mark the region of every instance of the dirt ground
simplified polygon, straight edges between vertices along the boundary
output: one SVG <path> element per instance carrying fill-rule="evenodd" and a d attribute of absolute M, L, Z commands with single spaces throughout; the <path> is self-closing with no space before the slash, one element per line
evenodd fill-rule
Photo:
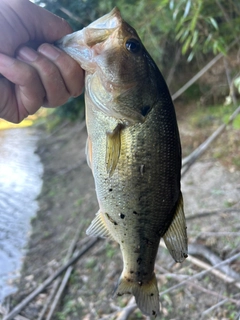
<path fill-rule="evenodd" d="M 19 285 L 19 291 L 11 300 L 11 308 L 18 303 L 62 265 L 78 229 L 80 234 L 77 248 L 81 247 L 82 239 L 86 238 L 85 231 L 98 209 L 92 176 L 85 159 L 86 128 L 83 123 L 69 124 L 52 134 L 43 133 L 39 143 L 38 152 L 44 165 L 44 185 L 39 200 L 40 209 L 36 217 L 32 222 L 33 227 Z M 227 259 L 240 252 L 240 170 L 222 159 L 214 159 L 213 154 L 220 147 L 218 144 L 193 166 L 183 179 L 182 184 L 188 227 L 188 234 L 192 252 L 195 250 L 194 256 L 199 261 L 211 264 L 202 246 L 220 259 Z M 127 295 L 113 300 L 112 293 L 122 270 L 122 261 L 118 244 L 103 239 L 81 258 L 74 266 L 70 279 L 52 320 L 137 319 L 148 319 L 137 309 L 128 317 L 120 318 L 120 313 L 127 304 L 131 297 Z M 200 277 L 189 281 L 179 287 L 161 295 L 161 319 L 170 320 L 184 320 L 206 319 L 217 320 L 240 320 L 240 278 L 229 283 L 226 278 L 209 272 Z M 156 270 L 159 288 L 161 293 L 184 280 L 204 270 L 196 261 L 187 259 L 183 264 L 175 264 L 166 249 L 160 247 L 156 264 Z M 186 154 L 195 147 L 197 136 L 198 144 L 209 133 L 205 130 L 194 134 L 186 124 L 186 120 L 183 114 L 179 119 L 179 125 L 183 142 L 183 153 Z M 27 306 L 20 314 L 28 319 L 37 320 L 46 302 L 51 290 L 52 284 Z M 240 275 L 240 259 L 229 264 L 232 270 Z M 228 133 L 224 139 L 224 143 L 228 143 Z M 230 270 L 219 272 L 224 275 Z M 194 216 L 203 212 L 204 216 Z M 211 310 L 209 308 L 220 304 Z M 221 138 L 219 143 L 224 144 Z"/>

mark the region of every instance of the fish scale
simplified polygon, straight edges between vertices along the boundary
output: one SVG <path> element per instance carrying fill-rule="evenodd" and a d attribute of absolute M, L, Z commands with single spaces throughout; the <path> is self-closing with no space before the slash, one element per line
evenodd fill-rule
<path fill-rule="evenodd" d="M 64 37 L 56 44 L 79 62 L 82 68 L 86 71 L 85 89 L 86 120 L 88 135 L 86 150 L 88 163 L 93 173 L 99 205 L 99 210 L 87 231 L 87 235 L 111 238 L 119 243 L 123 258 L 123 270 L 118 282 L 115 295 L 133 294 L 139 307 L 144 314 L 156 317 L 159 313 L 159 294 L 154 266 L 161 236 L 175 261 L 181 262 L 187 257 L 187 236 L 182 196 L 180 186 L 181 158 L 181 148 L 174 107 L 166 84 L 160 72 L 141 42 L 135 30 L 122 19 L 119 10 L 115 8 L 108 14 L 100 18 L 82 30 Z"/>

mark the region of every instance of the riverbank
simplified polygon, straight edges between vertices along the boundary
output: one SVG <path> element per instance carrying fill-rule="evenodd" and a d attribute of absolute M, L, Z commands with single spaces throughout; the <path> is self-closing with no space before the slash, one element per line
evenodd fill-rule
<path fill-rule="evenodd" d="M 40 208 L 36 218 L 32 220 L 33 231 L 30 238 L 21 278 L 19 282 L 19 290 L 11 300 L 11 308 L 22 300 L 35 288 L 63 264 L 69 248 L 79 227 L 79 240 L 77 244 L 78 249 L 86 237 L 85 232 L 98 209 L 92 176 L 85 159 L 85 144 L 87 136 L 84 123 L 75 123 L 64 126 L 53 134 L 44 133 L 38 147 L 38 153 L 44 165 L 43 186 L 41 194 L 38 199 Z M 216 160 L 206 158 L 201 163 L 196 165 L 183 180 L 183 187 L 187 216 L 206 210 L 212 211 L 218 209 L 218 213 L 207 217 L 194 220 L 188 222 L 189 242 L 206 245 L 221 258 L 224 259 L 239 251 L 240 236 L 231 237 L 230 232 L 240 232 L 239 219 L 239 172 L 225 168 Z M 125 306 L 130 298 L 128 295 L 112 300 L 112 292 L 122 271 L 122 261 L 118 245 L 114 242 L 102 240 L 74 265 L 74 269 L 57 310 L 52 320 L 74 320 L 117 319 L 120 309 Z M 199 319 L 203 311 L 217 303 L 224 296 L 231 298 L 240 290 L 210 273 L 204 277 L 194 282 L 195 286 L 191 283 L 162 296 L 162 319 L 190 320 Z M 175 264 L 166 250 L 160 247 L 156 267 L 159 286 L 161 292 L 182 280 L 182 277 L 194 274 L 202 270 L 192 262 L 186 261 L 181 265 Z M 20 314 L 30 320 L 37 320 L 51 290 L 51 286 L 38 295 Z M 238 309 L 235 302 L 228 301 L 223 306 L 214 311 L 214 319 L 235 319 Z M 129 319 L 146 319 L 137 309 Z M 240 262 L 235 262 L 230 265 L 236 272 L 240 272 Z M 219 231 L 224 231 L 228 236 L 220 236 Z M 223 211 L 228 207 L 234 209 L 226 213 Z M 204 233 L 211 233 L 211 236 L 204 236 Z"/>

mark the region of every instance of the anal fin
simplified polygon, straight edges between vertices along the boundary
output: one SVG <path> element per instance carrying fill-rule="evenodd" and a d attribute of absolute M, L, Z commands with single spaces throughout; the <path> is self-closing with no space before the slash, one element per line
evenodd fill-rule
<path fill-rule="evenodd" d="M 110 238 L 114 240 L 107 228 L 103 218 L 103 216 L 99 209 L 96 215 L 96 217 L 95 217 L 86 231 L 86 234 L 90 236 L 106 238 Z"/>
<path fill-rule="evenodd" d="M 114 172 L 116 168 L 120 154 L 121 148 L 121 139 L 120 135 L 122 127 L 122 124 L 118 124 L 115 129 L 111 132 L 107 132 L 106 155 L 106 159 L 105 157 L 107 172 L 111 177 Z"/>
<path fill-rule="evenodd" d="M 183 200 L 181 192 L 180 194 L 173 219 L 173 221 L 164 235 L 163 238 L 168 249 L 173 258 L 176 262 L 182 262 L 187 256 L 188 251 L 187 230 L 184 212 L 183 207 Z"/>

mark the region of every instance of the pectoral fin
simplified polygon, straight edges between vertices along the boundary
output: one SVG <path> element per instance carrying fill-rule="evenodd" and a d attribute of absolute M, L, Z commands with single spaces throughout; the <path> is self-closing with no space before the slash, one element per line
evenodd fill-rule
<path fill-rule="evenodd" d="M 176 207 L 176 211 L 172 222 L 167 231 L 164 235 L 163 238 L 168 249 L 173 258 L 176 262 L 181 262 L 187 257 L 188 249 L 186 225 L 185 217 L 183 209 L 183 201 L 182 194 L 180 194 L 178 202 Z"/>
<path fill-rule="evenodd" d="M 122 127 L 122 125 L 118 124 L 116 128 L 111 132 L 108 132 L 106 137 L 107 141 L 106 146 L 106 159 L 105 157 L 107 173 L 108 173 L 111 177 L 114 172 L 116 168 L 119 159 L 121 148 L 121 139 L 120 135 Z"/>

